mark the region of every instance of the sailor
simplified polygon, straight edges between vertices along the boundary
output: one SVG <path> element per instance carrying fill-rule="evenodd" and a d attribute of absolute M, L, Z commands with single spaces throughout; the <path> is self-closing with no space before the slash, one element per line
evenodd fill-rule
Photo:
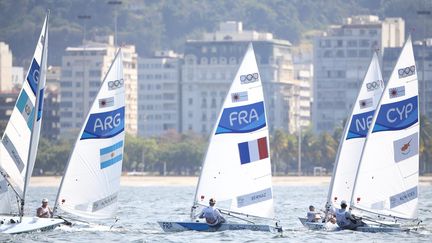
<path fill-rule="evenodd" d="M 203 209 L 201 213 L 199 214 L 199 218 L 205 218 L 208 225 L 209 224 L 211 226 L 218 226 L 225 222 L 227 222 L 221 214 L 219 210 L 214 207 L 216 202 L 216 200 L 212 198 L 209 201 L 209 206 Z"/>
<path fill-rule="evenodd" d="M 366 225 L 365 224 L 361 218 L 355 218 L 351 213 L 351 212 L 346 210 L 347 206 L 346 200 L 342 200 L 341 203 L 341 209 L 336 209 L 335 211 L 336 217 L 336 221 L 338 225 L 341 229 L 346 229 L 355 230 L 357 227 Z"/>
<path fill-rule="evenodd" d="M 52 211 L 50 207 L 48 205 L 48 200 L 49 199 L 45 198 L 43 199 L 42 200 L 42 204 L 37 210 L 37 217 L 44 218 L 50 218 L 52 215 Z"/>
<path fill-rule="evenodd" d="M 310 205 L 309 208 L 309 210 L 307 214 L 307 222 L 318 222 L 321 218 L 321 217 L 320 213 L 316 212 L 315 211 L 315 207 L 312 205 Z"/>

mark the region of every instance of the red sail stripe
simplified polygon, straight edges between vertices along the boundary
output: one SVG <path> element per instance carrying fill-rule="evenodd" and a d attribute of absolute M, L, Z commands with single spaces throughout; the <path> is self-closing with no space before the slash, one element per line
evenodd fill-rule
<path fill-rule="evenodd" d="M 258 140 L 258 144 L 259 154 L 260 160 L 263 159 L 268 158 L 267 140 L 267 139 L 268 138 L 264 137 L 259 139 Z"/>

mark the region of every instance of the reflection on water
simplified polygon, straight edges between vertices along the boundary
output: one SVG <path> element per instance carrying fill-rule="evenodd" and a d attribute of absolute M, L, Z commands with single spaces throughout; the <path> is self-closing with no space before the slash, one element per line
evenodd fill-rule
<path fill-rule="evenodd" d="M 89 225 L 80 223 L 73 228 L 65 227 L 59 228 L 53 231 L 10 236 L 0 236 L 0 242 L 78 242 L 82 243 L 87 242 L 115 241 L 120 242 L 212 242 L 219 241 L 242 242 L 295 242 L 340 241 L 351 242 L 355 239 L 359 241 L 376 242 L 398 242 L 402 241 L 409 242 L 432 241 L 432 186 L 420 186 L 420 197 L 419 216 L 423 221 L 423 225 L 417 232 L 403 233 L 367 233 L 347 231 L 329 232 L 307 231 L 296 218 L 306 214 L 307 208 L 310 204 L 314 204 L 317 208 L 324 205 L 327 192 L 327 186 L 280 186 L 274 188 L 274 193 L 276 208 L 276 214 L 285 230 L 282 236 L 263 232 L 239 231 L 207 233 L 193 232 L 165 233 L 158 227 L 157 220 L 180 220 L 188 218 L 195 188 L 189 187 L 166 186 L 164 187 L 123 187 L 119 196 L 120 204 L 118 216 L 119 220 L 115 224 L 115 219 L 94 221 Z M 55 196 L 56 188 L 34 187 L 29 190 L 27 214 L 34 215 L 42 197 L 49 197 L 51 206 Z"/>

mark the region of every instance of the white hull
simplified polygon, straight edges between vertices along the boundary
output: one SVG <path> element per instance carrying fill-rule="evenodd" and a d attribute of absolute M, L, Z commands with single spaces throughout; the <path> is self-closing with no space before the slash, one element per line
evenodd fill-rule
<path fill-rule="evenodd" d="M 282 228 L 263 224 L 252 224 L 230 223 L 224 223 L 219 226 L 214 227 L 207 224 L 203 222 L 181 221 L 173 222 L 175 221 L 158 221 L 160 227 L 166 232 L 177 232 L 194 230 L 195 231 L 211 232 L 231 230 L 249 230 L 253 231 L 276 232 L 282 232 Z"/>
<path fill-rule="evenodd" d="M 302 224 L 302 225 L 311 230 L 322 230 L 329 231 L 340 230 L 338 226 L 329 222 L 325 223 L 319 222 L 308 222 L 306 218 L 300 218 L 299 216 L 299 219 Z"/>
<path fill-rule="evenodd" d="M 22 222 L 18 223 L 12 223 L 17 222 L 20 220 L 20 216 L 0 215 L 0 233 L 7 234 L 13 234 L 26 233 L 36 231 L 42 231 L 49 230 L 53 229 L 61 224 L 65 223 L 65 221 L 61 219 L 55 218 L 49 218 L 27 217 L 23 217 Z"/>

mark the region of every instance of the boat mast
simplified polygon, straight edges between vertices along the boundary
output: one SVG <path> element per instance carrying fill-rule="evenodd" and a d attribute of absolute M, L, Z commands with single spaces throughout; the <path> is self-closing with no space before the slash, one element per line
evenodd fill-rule
<path fill-rule="evenodd" d="M 69 155 L 69 158 L 63 174 L 63 175 L 56 197 L 53 208 L 53 212 L 51 216 L 52 217 L 54 216 L 57 210 L 58 206 L 58 202 L 66 174 L 68 170 L 73 152 L 78 142 L 79 141 L 85 125 L 84 123 L 86 122 L 91 112 L 91 108 L 95 102 L 97 102 L 96 98 L 99 94 L 101 90 L 101 87 L 105 84 L 107 77 L 115 63 L 118 56 L 121 52 L 121 48 L 119 48 L 115 56 L 111 65 L 106 73 L 102 83 L 99 89 L 98 93 L 93 101 L 92 105 L 88 111 L 87 114 L 84 119 L 83 125 L 79 134 L 76 140 L 75 141 L 72 151 Z"/>
<path fill-rule="evenodd" d="M 25 175 L 24 182 L 23 194 L 21 200 L 19 212 L 20 216 L 20 222 L 22 222 L 22 218 L 24 214 L 25 196 L 27 190 L 29 177 L 31 176 L 32 170 L 29 169 L 29 163 L 32 152 L 33 149 L 37 149 L 37 147 L 35 148 L 33 144 L 34 135 L 35 127 L 36 129 L 37 120 L 39 112 L 38 111 L 40 102 L 43 102 L 44 96 L 43 98 L 43 93 L 40 92 L 41 82 L 41 78 L 45 77 L 46 65 L 44 66 L 45 59 L 47 58 L 45 55 L 48 42 L 47 32 L 48 34 L 48 23 L 50 11 L 48 8 L 46 15 L 45 24 L 44 22 L 45 27 L 45 31 L 42 37 L 44 42 L 42 49 L 41 62 L 40 69 L 39 78 L 36 91 L 36 97 L 33 118 L 32 131 L 30 136 L 29 153 L 28 151 L 26 171 Z M 38 132 L 40 133 L 40 129 Z"/>

